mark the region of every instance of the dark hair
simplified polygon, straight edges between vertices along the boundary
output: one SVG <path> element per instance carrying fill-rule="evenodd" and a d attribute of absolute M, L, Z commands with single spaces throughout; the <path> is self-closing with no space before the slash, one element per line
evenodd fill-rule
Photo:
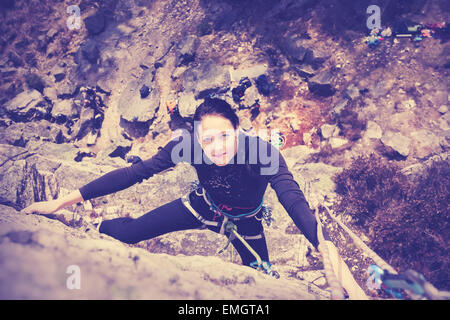
<path fill-rule="evenodd" d="M 239 125 L 239 119 L 235 111 L 230 104 L 223 100 L 218 98 L 205 98 L 204 102 L 201 103 L 196 109 L 193 120 L 196 121 L 200 121 L 206 115 L 218 115 L 223 117 L 229 120 L 232 124 L 234 129 L 237 129 Z"/>

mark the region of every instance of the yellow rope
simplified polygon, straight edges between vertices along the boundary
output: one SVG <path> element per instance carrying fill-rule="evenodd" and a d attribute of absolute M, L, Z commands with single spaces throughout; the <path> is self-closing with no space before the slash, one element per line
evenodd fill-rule
<path fill-rule="evenodd" d="M 376 264 L 383 269 L 388 270 L 390 273 L 397 274 L 397 271 L 378 255 L 371 249 L 353 232 L 335 216 L 332 214 L 330 209 L 325 205 L 323 205 L 333 220 L 337 222 L 339 226 L 341 226 L 349 235 L 358 247 L 366 253 L 375 263 Z"/>
<path fill-rule="evenodd" d="M 343 300 L 344 298 L 343 288 L 342 288 L 340 283 L 337 279 L 332 267 L 331 262 L 329 257 L 329 253 L 327 245 L 323 236 L 322 230 L 322 226 L 319 218 L 318 211 L 318 206 L 315 209 L 315 217 L 317 221 L 317 232 L 319 243 L 319 249 L 322 254 L 325 274 L 329 286 L 331 290 L 331 300 Z"/>

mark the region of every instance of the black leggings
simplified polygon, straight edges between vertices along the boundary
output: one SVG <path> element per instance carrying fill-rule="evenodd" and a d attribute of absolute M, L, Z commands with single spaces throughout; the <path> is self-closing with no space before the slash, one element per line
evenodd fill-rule
<path fill-rule="evenodd" d="M 150 239 L 171 232 L 192 229 L 197 229 L 202 227 L 202 223 L 196 218 L 192 214 L 183 204 L 180 198 L 163 205 L 135 219 L 130 217 L 124 217 L 103 221 L 100 226 L 99 231 L 119 240 L 126 243 L 131 244 Z M 237 232 L 241 235 L 253 235 L 262 234 L 262 238 L 256 239 L 245 239 L 248 243 L 258 254 L 263 261 L 269 262 L 268 252 L 261 222 L 253 217 L 233 221 L 237 227 Z M 257 260 L 254 256 L 242 243 L 239 239 L 234 239 L 231 243 L 239 254 L 244 265 L 250 266 L 250 263 Z M 220 228 L 221 222 L 218 227 L 208 226 L 206 227 L 212 231 L 220 233 Z M 221 217 L 218 221 L 223 221 Z M 225 233 L 226 237 L 229 234 Z"/>

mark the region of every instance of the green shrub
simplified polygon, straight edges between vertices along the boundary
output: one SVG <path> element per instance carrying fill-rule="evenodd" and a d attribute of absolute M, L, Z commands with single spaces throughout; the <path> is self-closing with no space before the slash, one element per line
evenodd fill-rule
<path fill-rule="evenodd" d="M 449 224 L 450 218 L 449 208 L 450 198 L 449 188 L 450 184 L 450 164 L 445 161 L 434 162 L 434 163 L 424 171 L 409 191 L 407 199 L 400 202 L 392 202 L 388 208 L 378 212 L 375 218 L 368 226 L 372 235 L 372 243 L 373 249 L 395 266 L 402 270 L 413 269 L 424 274 L 425 278 L 440 289 L 448 290 L 450 286 Z"/>
<path fill-rule="evenodd" d="M 338 197 L 338 202 L 336 208 L 336 212 L 344 212 L 350 215 L 356 224 L 363 227 L 369 222 L 374 219 L 378 210 L 386 208 L 392 200 L 396 200 L 405 199 L 409 186 L 409 181 L 407 177 L 401 173 L 399 169 L 393 165 L 388 165 L 384 159 L 373 153 L 369 156 L 362 155 L 353 160 L 351 166 L 335 176 L 336 190 Z"/>
<path fill-rule="evenodd" d="M 441 290 L 450 290 L 449 223 L 450 217 L 448 205 L 450 201 L 450 164 L 446 161 L 436 161 L 426 168 L 414 182 L 410 182 L 397 166 L 389 164 L 373 154 L 369 157 L 361 156 L 354 160 L 350 167 L 344 170 L 335 177 L 336 191 L 339 197 L 334 210 L 339 213 L 345 212 L 350 215 L 357 226 L 361 227 L 371 240 L 370 247 L 399 271 L 413 269 L 424 274 L 425 278 Z"/>

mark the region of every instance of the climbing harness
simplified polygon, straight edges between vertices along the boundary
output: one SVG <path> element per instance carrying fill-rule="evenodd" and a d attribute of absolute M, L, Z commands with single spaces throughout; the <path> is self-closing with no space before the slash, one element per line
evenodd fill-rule
<path fill-rule="evenodd" d="M 259 221 L 264 220 L 268 228 L 271 224 L 274 219 L 272 216 L 272 208 L 268 205 L 263 205 L 261 209 L 262 214 L 262 218 L 260 220 L 259 218 L 255 216 L 255 220 L 256 219 Z"/>
<path fill-rule="evenodd" d="M 271 269 L 271 265 L 268 261 L 263 261 L 255 250 L 250 246 L 246 240 L 253 240 L 260 239 L 264 236 L 262 233 L 255 235 L 240 235 L 237 231 L 237 226 L 230 220 L 239 220 L 243 218 L 255 217 L 260 222 L 263 218 L 268 226 L 269 226 L 274 219 L 271 216 L 271 209 L 268 205 L 263 205 L 264 197 L 260 205 L 255 209 L 250 212 L 236 216 L 223 212 L 222 208 L 230 208 L 227 206 L 216 206 L 208 196 L 206 190 L 201 185 L 198 180 L 195 180 L 190 187 L 189 193 L 185 194 L 181 199 L 186 208 L 203 224 L 202 228 L 206 227 L 206 225 L 218 227 L 220 222 L 215 220 L 217 217 L 217 212 L 220 208 L 220 212 L 219 216 L 223 214 L 223 220 L 221 223 L 219 233 L 223 235 L 227 233 L 229 234 L 227 242 L 225 246 L 216 253 L 220 254 L 226 250 L 231 242 L 236 238 L 241 241 L 243 245 L 247 248 L 256 259 L 257 260 L 250 264 L 251 267 L 265 272 L 266 274 L 271 275 L 278 279 L 280 277 L 278 273 Z M 202 196 L 206 202 L 215 213 L 213 221 L 203 218 L 192 206 L 190 202 L 189 195 L 192 191 L 198 196 Z M 261 211 L 263 216 L 259 219 L 256 216 L 256 214 Z M 198 192 L 201 188 L 201 193 Z"/>
<path fill-rule="evenodd" d="M 440 291 L 427 281 L 423 275 L 413 270 L 408 270 L 400 274 L 394 274 L 374 264 L 368 267 L 367 272 L 369 276 L 366 283 L 370 290 L 381 290 L 398 299 L 404 298 L 403 290 L 407 292 L 413 299 L 422 299 L 424 298 L 433 300 L 450 299 L 450 292 L 444 291 Z"/>
<path fill-rule="evenodd" d="M 215 204 L 208 192 L 203 188 L 198 180 L 194 180 L 191 184 L 189 193 L 194 191 L 197 196 L 203 197 L 205 201 L 209 206 L 211 211 L 215 212 L 214 213 L 213 221 L 222 215 L 227 218 L 234 220 L 238 220 L 242 218 L 249 218 L 254 217 L 260 222 L 263 218 L 268 227 L 270 226 L 272 221 L 274 221 L 272 214 L 272 210 L 270 206 L 264 203 L 264 195 L 260 204 L 254 209 L 252 211 L 237 215 L 233 215 L 223 210 L 224 209 L 230 210 L 234 208 L 237 209 L 252 209 L 252 207 L 231 207 L 225 204 Z M 262 218 L 258 218 L 257 215 L 261 210 Z"/>

